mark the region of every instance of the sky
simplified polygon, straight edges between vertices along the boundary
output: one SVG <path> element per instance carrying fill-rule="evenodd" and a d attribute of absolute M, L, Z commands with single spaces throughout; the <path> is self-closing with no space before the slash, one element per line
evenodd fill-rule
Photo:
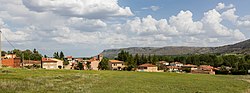
<path fill-rule="evenodd" d="M 132 47 L 153 47 L 176 46 L 213 47 L 236 43 L 250 38 L 250 11 L 249 0 L 167 0 L 0 0 L 0 28 L 2 32 L 2 50 L 8 51 L 15 48 L 23 50 L 28 49 L 34 50 L 34 48 L 44 55 L 52 56 L 54 52 L 58 52 L 63 51 L 65 55 L 71 55 L 75 57 L 87 57 L 94 56 L 100 53 L 105 49 L 112 49 Z M 12 43 L 13 47 L 7 42 L 7 40 Z"/>

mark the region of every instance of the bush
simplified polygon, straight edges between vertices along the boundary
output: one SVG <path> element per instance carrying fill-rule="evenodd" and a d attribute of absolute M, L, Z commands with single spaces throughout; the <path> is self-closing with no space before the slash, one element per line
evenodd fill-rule
<path fill-rule="evenodd" d="M 230 74 L 230 71 L 224 70 L 217 70 L 216 69 L 215 74 L 222 74 L 227 75 L 225 74 Z"/>
<path fill-rule="evenodd" d="M 183 68 L 182 71 L 189 73 L 191 72 L 191 68 Z"/>
<path fill-rule="evenodd" d="M 247 75 L 248 73 L 248 71 L 246 70 L 233 70 L 230 72 L 234 75 Z"/>

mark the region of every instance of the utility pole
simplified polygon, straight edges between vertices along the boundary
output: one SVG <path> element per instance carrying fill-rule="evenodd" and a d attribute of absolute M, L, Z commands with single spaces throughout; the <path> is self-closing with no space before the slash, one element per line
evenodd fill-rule
<path fill-rule="evenodd" d="M 0 68 L 2 68 L 2 56 L 1 51 L 2 53 L 1 46 L 1 37 L 2 33 L 0 28 Z"/>

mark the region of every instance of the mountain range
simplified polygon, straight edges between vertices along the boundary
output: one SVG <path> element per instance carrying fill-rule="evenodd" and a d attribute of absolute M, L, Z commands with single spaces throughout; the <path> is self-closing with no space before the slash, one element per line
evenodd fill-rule
<path fill-rule="evenodd" d="M 103 57 L 113 58 L 117 57 L 118 53 L 122 51 L 123 50 L 129 52 L 129 53 L 134 55 L 138 53 L 140 55 L 176 55 L 180 55 L 197 54 L 205 54 L 209 53 L 218 54 L 229 54 L 227 53 L 234 54 L 250 54 L 250 39 L 248 39 L 248 40 L 240 42 L 235 44 L 222 46 L 218 47 L 195 47 L 179 46 L 175 46 L 157 47 L 132 47 L 128 48 L 112 49 L 108 49 L 103 51 L 102 54 L 105 56 Z"/>

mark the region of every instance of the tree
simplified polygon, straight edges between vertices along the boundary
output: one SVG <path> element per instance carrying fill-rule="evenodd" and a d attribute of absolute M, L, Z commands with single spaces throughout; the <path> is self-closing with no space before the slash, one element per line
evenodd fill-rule
<path fill-rule="evenodd" d="M 109 64 L 108 66 L 109 59 L 107 58 L 103 58 L 99 64 L 98 67 L 99 70 L 108 70 L 109 68 Z"/>
<path fill-rule="evenodd" d="M 1 51 L 1 56 L 6 56 L 4 55 L 8 53 L 5 51 Z"/>
<path fill-rule="evenodd" d="M 64 54 L 61 50 L 60 54 L 59 58 L 60 56 L 60 59 L 62 59 L 64 58 Z"/>
<path fill-rule="evenodd" d="M 54 52 L 53 57 L 54 58 L 59 59 L 59 57 L 58 52 Z"/>
<path fill-rule="evenodd" d="M 38 53 L 38 52 L 34 47 L 33 53 Z"/>
<path fill-rule="evenodd" d="M 44 58 L 48 58 L 48 56 L 46 55 L 44 55 Z"/>
<path fill-rule="evenodd" d="M 139 64 L 140 62 L 140 58 L 138 54 L 136 54 L 134 58 L 134 61 L 136 65 L 141 65 Z"/>

